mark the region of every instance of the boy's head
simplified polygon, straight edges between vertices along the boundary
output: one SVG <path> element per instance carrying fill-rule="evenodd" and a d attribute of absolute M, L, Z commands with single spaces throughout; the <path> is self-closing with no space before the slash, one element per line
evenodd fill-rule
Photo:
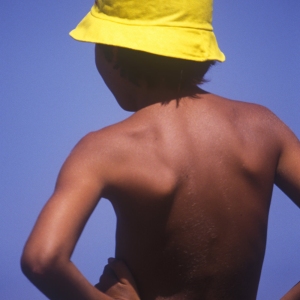
<path fill-rule="evenodd" d="M 89 13 L 70 34 L 74 38 L 80 41 L 91 42 L 97 44 L 98 52 L 102 52 L 107 61 L 112 62 L 115 69 L 119 70 L 122 77 L 126 78 L 132 83 L 139 86 L 141 82 L 153 87 L 162 84 L 171 88 L 183 88 L 202 83 L 204 74 L 215 61 L 224 61 L 225 57 L 218 47 L 212 26 L 212 0 L 149 0 L 145 1 L 135 0 L 97 0 Z M 117 56 L 113 53 L 117 47 Z"/>
<path fill-rule="evenodd" d="M 212 61 L 224 61 L 225 57 L 219 48 L 212 27 L 212 0 L 149 0 L 145 1 L 135 0 L 96 0 L 91 10 L 70 34 L 75 40 L 109 45 L 141 51 L 163 56 L 187 60 L 202 62 L 209 60 Z"/>

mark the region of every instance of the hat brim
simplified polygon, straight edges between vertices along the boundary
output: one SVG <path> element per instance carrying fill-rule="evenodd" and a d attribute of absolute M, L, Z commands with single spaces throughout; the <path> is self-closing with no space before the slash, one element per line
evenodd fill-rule
<path fill-rule="evenodd" d="M 176 58 L 198 61 L 204 61 L 211 60 L 223 62 L 226 58 L 219 48 L 215 35 L 211 30 L 167 26 L 126 24 L 96 17 L 90 11 L 70 34 L 76 40 L 84 42 L 98 43 L 116 46 L 147 52 L 154 54 Z"/>

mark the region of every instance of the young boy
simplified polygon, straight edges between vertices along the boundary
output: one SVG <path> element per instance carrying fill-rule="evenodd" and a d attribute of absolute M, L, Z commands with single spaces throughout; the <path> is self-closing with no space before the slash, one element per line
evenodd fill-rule
<path fill-rule="evenodd" d="M 274 182 L 300 207 L 300 143 L 296 136 L 273 114 L 262 106 L 230 100 L 203 91 L 197 85 L 203 82 L 203 75 L 215 61 L 224 61 L 224 54 L 219 50 L 212 28 L 212 0 L 164 1 L 105 0 L 96 2 L 91 11 L 71 34 L 75 39 L 95 43 L 96 64 L 100 74 L 122 108 L 136 113 L 124 121 L 85 136 L 75 147 L 60 171 L 54 193 L 42 211 L 26 244 L 22 258 L 23 271 L 35 285 L 51 299 L 138 299 L 137 289 L 142 300 L 181 300 L 218 299 L 255 300 L 265 249 L 268 214 Z M 98 285 L 94 288 L 70 261 L 71 254 L 87 220 L 101 197 L 110 199 L 117 216 L 116 261 L 110 260 Z M 284 299 L 300 299 L 297 285 Z"/>

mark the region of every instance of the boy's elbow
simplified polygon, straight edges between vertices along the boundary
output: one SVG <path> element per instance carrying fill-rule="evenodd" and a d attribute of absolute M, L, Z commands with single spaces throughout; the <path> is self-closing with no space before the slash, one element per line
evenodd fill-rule
<path fill-rule="evenodd" d="M 44 262 L 40 261 L 33 257 L 29 257 L 31 256 L 23 252 L 21 259 L 21 269 L 24 275 L 30 279 L 34 277 L 38 277 L 43 275 L 46 271 L 47 267 L 46 268 L 47 264 Z"/>
<path fill-rule="evenodd" d="M 28 279 L 34 283 L 34 282 L 42 280 L 44 278 L 46 278 L 54 272 L 57 267 L 57 258 L 51 255 L 47 255 L 44 253 L 39 253 L 35 251 L 31 251 L 25 249 L 21 257 L 21 269 L 23 273 Z"/>

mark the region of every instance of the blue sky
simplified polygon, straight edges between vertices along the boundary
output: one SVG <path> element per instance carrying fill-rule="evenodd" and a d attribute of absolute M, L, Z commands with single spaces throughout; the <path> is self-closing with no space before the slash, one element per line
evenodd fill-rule
<path fill-rule="evenodd" d="M 67 34 L 88 11 L 93 1 L 66 0 L 62 1 L 41 1 L 37 7 L 37 1 L 31 0 L 21 2 L 2 0 L 0 6 L 0 54 L 0 126 L 0 160 L 1 164 L 0 179 L 1 198 L 0 223 L 0 299 L 20 300 L 46 299 L 28 281 L 21 273 L 19 263 L 22 248 L 39 212 L 52 192 L 59 168 L 74 145 L 85 134 L 126 118 L 129 114 L 121 110 L 97 73 L 94 64 L 93 45 L 73 41 Z M 299 36 L 300 20 L 300 0 L 259 0 L 227 1 L 215 0 L 214 25 L 219 44 L 227 58 L 225 63 L 216 65 L 207 76 L 211 81 L 202 87 L 206 90 L 229 98 L 259 103 L 268 107 L 276 114 L 300 137 L 300 91 L 300 40 Z M 300 211 L 284 194 L 275 188 L 270 214 L 267 249 L 258 296 L 258 300 L 277 299 L 288 289 L 300 280 Z M 96 282 L 108 257 L 113 256 L 115 217 L 109 203 L 102 199 L 85 229 L 72 259 L 91 282 Z"/>

